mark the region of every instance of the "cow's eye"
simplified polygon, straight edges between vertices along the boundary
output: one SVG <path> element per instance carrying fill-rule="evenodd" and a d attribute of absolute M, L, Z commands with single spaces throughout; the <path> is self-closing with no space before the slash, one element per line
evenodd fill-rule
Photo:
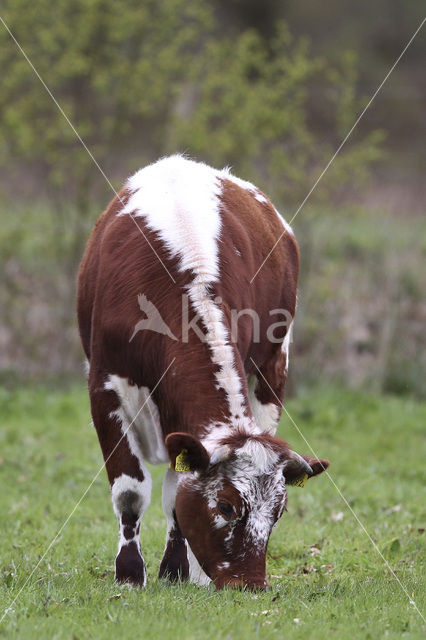
<path fill-rule="evenodd" d="M 218 501 L 217 507 L 222 516 L 228 521 L 232 519 L 234 512 L 233 506 L 230 503 L 222 501 Z"/>

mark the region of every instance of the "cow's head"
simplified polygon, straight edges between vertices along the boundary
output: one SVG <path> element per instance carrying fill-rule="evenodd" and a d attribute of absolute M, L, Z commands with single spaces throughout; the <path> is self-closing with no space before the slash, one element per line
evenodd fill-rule
<path fill-rule="evenodd" d="M 238 587 L 263 588 L 267 586 L 265 571 L 266 550 L 271 530 L 283 513 L 287 501 L 286 485 L 297 483 L 322 472 L 329 466 L 328 461 L 302 456 L 290 450 L 286 442 L 265 434 L 253 435 L 242 432 L 224 438 L 217 443 L 211 456 L 198 438 L 186 433 L 172 433 L 165 439 L 172 466 L 183 470 L 178 486 L 176 500 L 176 516 L 180 527 L 202 569 L 212 580 L 218 589 L 225 586 Z"/>

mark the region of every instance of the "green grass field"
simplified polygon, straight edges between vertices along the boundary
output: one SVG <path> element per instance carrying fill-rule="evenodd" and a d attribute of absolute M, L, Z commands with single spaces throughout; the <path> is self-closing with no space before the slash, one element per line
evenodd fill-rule
<path fill-rule="evenodd" d="M 11 606 L 0 625 L 0 638 L 68 638 L 72 639 L 107 638 L 181 639 L 270 638 L 418 638 L 425 636 L 425 623 L 325 475 L 308 483 L 304 489 L 289 488 L 288 511 L 274 531 L 269 546 L 267 571 L 272 589 L 266 594 L 202 589 L 189 585 L 169 586 L 158 582 L 157 574 L 163 550 L 165 525 L 160 502 L 162 468 L 153 469 L 154 490 L 152 503 L 142 523 L 141 539 L 148 570 L 148 588 L 144 591 L 119 588 L 112 579 L 118 527 L 110 503 L 106 474 L 102 471 L 47 555 L 27 582 L 29 575 L 102 464 L 101 453 L 90 419 L 85 389 L 64 392 L 40 390 L 0 391 L 0 616 Z M 317 453 L 331 460 L 330 474 L 415 603 L 424 614 L 424 486 L 425 452 L 422 440 L 426 418 L 426 406 L 412 401 L 333 389 L 314 391 L 288 403 L 288 410 Z M 279 432 L 299 453 L 310 453 L 292 423 L 284 416 Z"/>

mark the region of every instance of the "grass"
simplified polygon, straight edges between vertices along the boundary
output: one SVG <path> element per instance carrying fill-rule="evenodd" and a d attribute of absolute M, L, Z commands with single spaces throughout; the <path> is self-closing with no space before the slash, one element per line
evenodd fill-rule
<path fill-rule="evenodd" d="M 274 531 L 270 542 L 267 568 L 272 590 L 265 594 L 200 589 L 192 585 L 166 586 L 156 578 L 163 550 L 165 524 L 160 505 L 162 467 L 153 469 L 154 499 L 143 521 L 141 538 L 148 569 L 148 588 L 144 591 L 121 588 L 114 583 L 113 566 L 118 532 L 109 497 L 106 476 L 103 470 L 46 557 L 28 581 L 31 572 L 103 462 L 95 433 L 91 427 L 86 392 L 81 388 L 63 392 L 34 389 L 0 392 L 0 591 L 1 613 L 18 597 L 0 625 L 0 638 L 124 638 L 164 639 L 290 638 L 424 638 L 425 624 L 326 476 L 310 481 L 304 489 L 290 488 L 288 511 Z M 426 406 L 413 401 L 334 389 L 318 389 L 288 403 L 289 411 L 317 453 L 332 460 L 331 475 L 416 604 L 424 613 L 424 495 L 424 451 L 421 438 L 426 420 Z M 280 433 L 302 454 L 310 451 L 288 419 L 283 417 Z"/>

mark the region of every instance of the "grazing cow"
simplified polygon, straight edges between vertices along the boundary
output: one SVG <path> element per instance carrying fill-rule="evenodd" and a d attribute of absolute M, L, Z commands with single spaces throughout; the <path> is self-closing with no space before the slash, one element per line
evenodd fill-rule
<path fill-rule="evenodd" d="M 140 521 L 150 501 L 151 479 L 145 461 L 155 464 L 169 462 L 163 485 L 163 506 L 167 521 L 166 545 L 159 576 L 170 580 L 189 579 L 203 585 L 211 581 L 217 586 L 266 588 L 265 561 L 267 544 L 272 529 L 286 508 L 286 485 L 323 472 L 329 462 L 296 455 L 284 441 L 274 436 L 280 414 L 288 363 L 289 323 L 281 321 L 283 312 L 292 320 L 295 311 L 299 256 L 294 234 L 262 192 L 248 182 L 236 178 L 227 170 L 218 171 L 178 155 L 162 159 L 134 174 L 98 220 L 90 238 L 80 267 L 78 286 L 78 318 L 82 342 L 89 364 L 88 382 L 93 420 L 103 453 L 111 489 L 113 507 L 119 523 L 119 542 L 116 569 L 116 580 L 142 586 L 146 584 L 146 570 L 139 543 Z M 250 281 L 284 230 L 282 237 L 255 279 Z"/>

